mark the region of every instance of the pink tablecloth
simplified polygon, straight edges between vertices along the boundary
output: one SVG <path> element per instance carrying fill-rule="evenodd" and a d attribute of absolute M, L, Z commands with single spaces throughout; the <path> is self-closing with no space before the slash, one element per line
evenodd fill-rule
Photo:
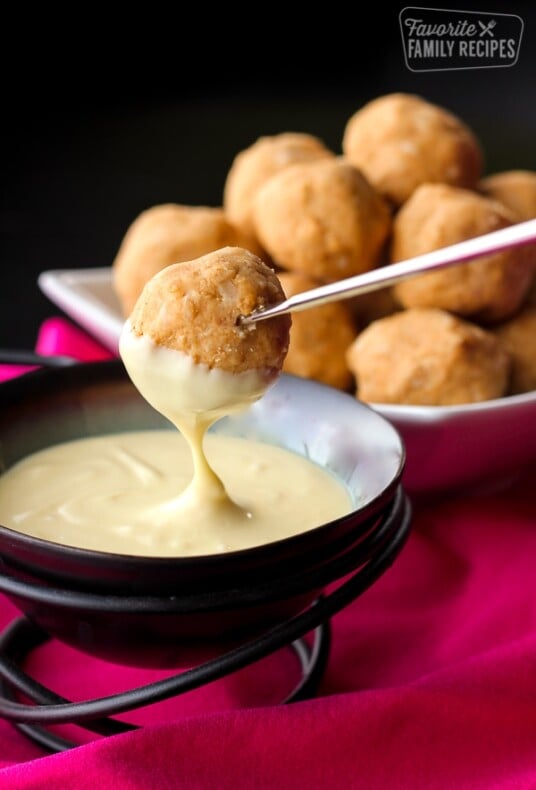
<path fill-rule="evenodd" d="M 325 788 L 498 790 L 536 787 L 536 470 L 531 470 L 507 489 L 483 496 L 443 497 L 427 503 L 416 503 L 411 538 L 391 569 L 366 593 L 333 618 L 333 646 L 318 698 L 285 706 L 278 704 L 290 676 L 290 653 L 285 650 L 223 680 L 196 691 L 122 717 L 143 726 L 136 731 L 105 738 L 97 737 L 65 753 L 47 755 L 5 721 L 0 721 L 0 788 L 107 788 L 122 789 L 211 788 Z M 53 641 L 30 657 L 28 671 L 60 693 L 78 699 L 119 691 L 170 673 L 127 669 L 92 659 Z M 0 597 L 0 626 L 18 614 Z"/>

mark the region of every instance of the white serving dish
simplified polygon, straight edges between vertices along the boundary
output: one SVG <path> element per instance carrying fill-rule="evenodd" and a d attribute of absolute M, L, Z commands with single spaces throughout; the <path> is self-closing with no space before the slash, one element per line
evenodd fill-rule
<path fill-rule="evenodd" d="M 111 351 L 117 355 L 119 337 L 123 323 L 119 303 L 112 286 L 111 268 L 100 268 L 44 271 L 38 276 L 38 284 L 41 291 L 79 325 Z"/>
<path fill-rule="evenodd" d="M 428 407 L 376 404 L 371 405 L 395 426 L 403 438 L 408 453 L 404 482 L 407 491 L 417 493 L 428 493 L 467 488 L 482 491 L 508 483 L 536 462 L 536 391 L 519 395 L 475 404 L 445 407 Z M 44 271 L 37 281 L 44 294 L 78 324 L 113 352 L 117 353 L 119 336 L 123 322 L 118 302 L 112 287 L 111 268 L 105 268 Z"/>

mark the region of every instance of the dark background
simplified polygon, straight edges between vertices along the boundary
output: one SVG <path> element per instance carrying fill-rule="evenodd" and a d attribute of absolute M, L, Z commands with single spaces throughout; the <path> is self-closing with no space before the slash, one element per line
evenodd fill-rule
<path fill-rule="evenodd" d="M 110 266 L 129 223 L 145 208 L 163 202 L 220 205 L 225 177 L 235 154 L 261 135 L 303 130 L 320 137 L 338 153 L 346 120 L 366 101 L 391 91 L 415 92 L 455 112 L 475 130 L 485 150 L 487 172 L 513 168 L 536 169 L 536 3 L 471 3 L 462 9 L 520 14 L 525 24 L 518 64 L 510 68 L 413 74 L 405 67 L 396 5 L 356 6 L 349 20 L 338 7 L 305 7 L 293 14 L 299 24 L 290 26 L 286 7 L 255 6 L 247 20 L 235 9 L 200 9 L 205 18 L 184 17 L 184 8 L 175 9 L 179 20 L 168 18 L 162 9 L 145 8 L 140 18 L 114 22 L 82 7 L 80 20 L 63 19 L 60 29 L 50 17 L 4 28 L 1 157 L 3 187 L 0 208 L 0 347 L 33 348 L 40 321 L 61 312 L 38 291 L 37 274 L 48 269 Z M 441 8 L 460 8 L 459 2 Z"/>

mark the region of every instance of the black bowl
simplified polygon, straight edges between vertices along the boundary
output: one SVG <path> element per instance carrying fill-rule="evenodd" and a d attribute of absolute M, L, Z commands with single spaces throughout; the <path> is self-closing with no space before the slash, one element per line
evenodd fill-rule
<path fill-rule="evenodd" d="M 219 421 L 212 430 L 272 443 L 305 455 L 330 470 L 346 483 L 354 499 L 354 509 L 348 515 L 304 533 L 247 550 L 207 556 L 168 558 L 130 556 L 75 548 L 36 538 L 0 526 L 0 587 L 29 619 L 57 638 L 92 655 L 129 665 L 169 667 L 195 663 L 237 646 L 307 608 L 330 582 L 349 569 L 345 557 L 354 565 L 366 561 L 372 537 L 398 495 L 406 453 L 398 433 L 383 417 L 348 395 L 309 380 L 284 375 L 261 400 L 243 414 Z M 113 361 L 31 373 L 0 386 L 0 473 L 20 459 L 47 446 L 72 439 L 128 430 L 173 428 L 138 395 L 120 362 Z"/>

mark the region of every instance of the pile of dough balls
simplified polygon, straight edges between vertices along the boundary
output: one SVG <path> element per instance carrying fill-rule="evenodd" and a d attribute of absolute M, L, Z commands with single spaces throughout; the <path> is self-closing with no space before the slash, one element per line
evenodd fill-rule
<path fill-rule="evenodd" d="M 259 256 L 276 271 L 286 296 L 353 276 L 536 217 L 536 172 L 516 170 L 484 176 L 483 148 L 474 132 L 457 116 L 419 96 L 396 92 L 374 99 L 356 111 L 341 132 L 341 153 L 332 150 L 312 134 L 290 132 L 260 137 L 232 160 L 222 190 L 221 208 L 177 205 L 154 206 L 140 215 L 128 230 L 113 264 L 113 283 L 125 317 L 129 315 L 145 283 L 158 271 L 172 264 L 188 261 L 227 246 L 240 246 Z M 536 245 L 528 245 L 410 279 L 364 296 L 293 313 L 290 343 L 283 370 L 348 391 L 367 402 L 421 405 L 449 405 L 481 401 L 536 389 Z"/>

